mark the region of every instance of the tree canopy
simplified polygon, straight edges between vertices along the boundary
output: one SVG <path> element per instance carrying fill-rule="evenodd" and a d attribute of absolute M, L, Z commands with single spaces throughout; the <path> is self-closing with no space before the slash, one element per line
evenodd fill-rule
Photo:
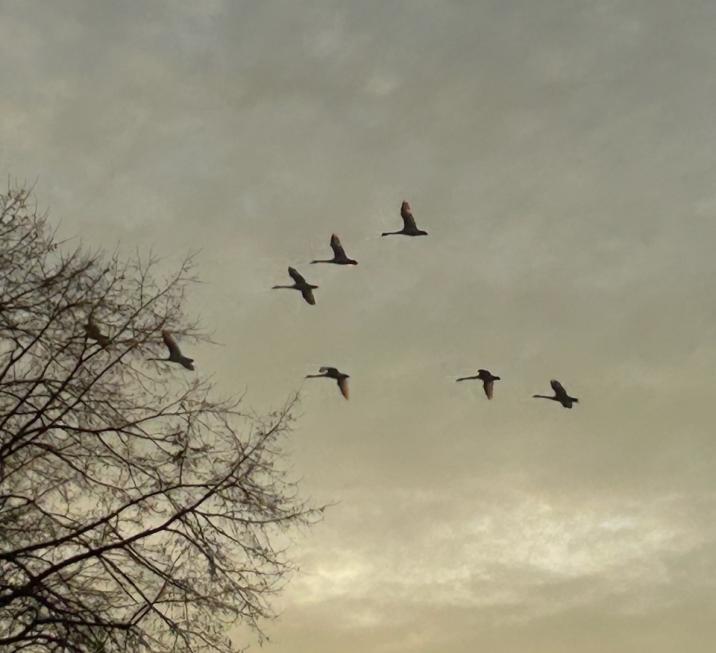
<path fill-rule="evenodd" d="M 185 315 L 186 291 L 195 279 L 192 258 L 187 258 L 170 276 L 162 276 L 155 257 L 109 255 L 58 242 L 45 217 L 37 213 L 27 189 L 12 188 L 0 197 L 0 648 L 7 650 L 107 651 L 122 650 L 183 651 L 235 651 L 227 632 L 237 621 L 252 626 L 261 638 L 261 620 L 272 615 L 270 599 L 283 585 L 293 565 L 281 546 L 282 532 L 313 522 L 321 511 L 307 504 L 286 472 L 281 441 L 292 427 L 296 396 L 268 415 L 256 415 L 234 399 L 217 399 L 210 381 L 175 364 L 151 359 L 167 356 L 161 333 L 168 329 L 185 349 L 209 338 Z"/>

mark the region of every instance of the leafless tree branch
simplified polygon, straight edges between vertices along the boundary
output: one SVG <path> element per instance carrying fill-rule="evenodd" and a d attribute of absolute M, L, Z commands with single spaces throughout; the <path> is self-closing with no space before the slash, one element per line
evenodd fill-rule
<path fill-rule="evenodd" d="M 167 328 L 186 346 L 207 339 L 183 311 L 187 289 L 196 280 L 191 256 L 166 278 L 159 278 L 157 258 L 129 258 L 58 244 L 45 219 L 30 202 L 30 191 L 12 187 L 0 197 L 0 649 L 11 651 L 233 651 L 226 627 L 239 621 L 250 624 L 262 638 L 261 621 L 271 616 L 270 599 L 283 585 L 293 567 L 278 543 L 287 530 L 314 522 L 321 512 L 303 501 L 282 465 L 281 441 L 291 429 L 297 396 L 269 415 L 258 416 L 242 411 L 239 400 L 216 400 L 210 383 L 176 365 L 148 360 L 165 354 L 160 331 Z"/>

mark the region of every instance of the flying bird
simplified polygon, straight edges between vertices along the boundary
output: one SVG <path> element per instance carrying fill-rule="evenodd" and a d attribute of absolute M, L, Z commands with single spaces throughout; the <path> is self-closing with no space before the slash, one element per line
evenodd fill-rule
<path fill-rule="evenodd" d="M 551 379 L 550 384 L 555 394 L 552 396 L 539 395 L 537 394 L 532 396 L 535 398 L 543 398 L 559 402 L 563 407 L 571 409 L 574 403 L 578 403 L 579 399 L 568 395 L 565 389 L 559 381 Z"/>
<path fill-rule="evenodd" d="M 166 358 L 153 358 L 148 360 L 157 360 L 177 363 L 181 365 L 185 368 L 192 371 L 194 370 L 193 364 L 194 360 L 183 355 L 171 332 L 167 330 L 163 330 L 161 332 L 163 340 L 169 351 L 169 356 Z"/>
<path fill-rule="evenodd" d="M 401 215 L 404 225 L 402 230 L 391 232 L 383 232 L 381 236 L 396 235 L 419 236 L 428 235 L 428 232 L 423 230 L 418 229 L 409 204 L 407 201 L 403 201 L 401 205 Z"/>
<path fill-rule="evenodd" d="M 347 380 L 350 376 L 341 372 L 337 368 L 324 366 L 319 368 L 320 374 L 308 375 L 304 378 L 330 378 L 336 380 L 341 393 L 345 399 L 349 399 L 349 392 Z"/>
<path fill-rule="evenodd" d="M 479 369 L 477 375 L 458 378 L 456 381 L 474 380 L 475 379 L 483 381 L 483 388 L 488 400 L 493 398 L 494 381 L 500 380 L 500 376 L 494 376 L 489 370 L 483 369 Z"/>
<path fill-rule="evenodd" d="M 330 242 L 331 249 L 333 250 L 334 256 L 332 259 L 318 260 L 311 261 L 312 264 L 321 263 L 331 263 L 339 265 L 356 265 L 358 264 L 356 260 L 352 259 L 347 256 L 338 236 L 336 234 L 332 234 Z"/>
<path fill-rule="evenodd" d="M 90 316 L 86 325 L 83 326 L 87 337 L 98 342 L 101 347 L 107 347 L 110 343 L 110 339 L 106 335 L 102 334 L 98 325 L 94 321 L 92 317 Z"/>
<path fill-rule="evenodd" d="M 315 298 L 312 290 L 319 288 L 315 285 L 309 284 L 301 274 L 297 270 L 292 267 L 288 267 L 288 272 L 294 281 L 294 285 L 276 285 L 271 288 L 274 289 L 294 289 L 300 291 L 306 302 L 311 305 L 315 305 Z"/>

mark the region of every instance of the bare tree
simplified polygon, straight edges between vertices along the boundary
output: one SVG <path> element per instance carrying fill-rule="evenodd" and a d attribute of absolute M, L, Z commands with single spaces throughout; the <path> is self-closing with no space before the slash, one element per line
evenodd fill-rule
<path fill-rule="evenodd" d="M 126 259 L 57 243 L 45 220 L 30 203 L 29 191 L 12 188 L 0 197 L 0 649 L 11 651 L 236 651 L 226 632 L 231 623 L 249 624 L 262 639 L 261 620 L 273 616 L 269 600 L 284 584 L 292 565 L 281 545 L 288 529 L 313 522 L 321 511 L 307 505 L 285 472 L 280 441 L 291 428 L 296 396 L 279 410 L 263 417 L 242 410 L 237 400 L 215 400 L 210 383 L 174 364 L 147 360 L 167 352 L 160 333 L 167 328 L 185 345 L 206 338 L 182 313 L 185 291 L 193 279 L 191 260 L 186 260 L 173 275 L 159 281 L 156 260 Z"/>

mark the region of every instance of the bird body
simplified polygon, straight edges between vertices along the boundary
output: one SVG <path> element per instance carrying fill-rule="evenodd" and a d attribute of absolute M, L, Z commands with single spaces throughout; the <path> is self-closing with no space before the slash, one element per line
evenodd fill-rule
<path fill-rule="evenodd" d="M 157 360 L 176 363 L 181 365 L 185 368 L 192 371 L 194 370 L 193 364 L 194 360 L 183 355 L 171 332 L 165 329 L 161 331 L 163 342 L 168 347 L 169 355 L 166 359 L 158 358 L 154 358 L 149 360 Z"/>
<path fill-rule="evenodd" d="M 309 284 L 303 276 L 293 267 L 288 267 L 288 272 L 294 281 L 294 285 L 276 285 L 271 288 L 274 289 L 292 289 L 300 291 L 305 301 L 311 305 L 315 305 L 315 298 L 312 290 L 319 288 L 315 285 Z"/>
<path fill-rule="evenodd" d="M 410 206 L 407 201 L 403 201 L 401 205 L 401 215 L 404 225 L 402 230 L 391 232 L 382 232 L 382 236 L 396 235 L 419 236 L 428 235 L 428 232 L 418 228 L 416 223 Z"/>
<path fill-rule="evenodd" d="M 563 407 L 571 409 L 574 403 L 579 403 L 579 398 L 569 396 L 566 390 L 558 380 L 551 380 L 550 384 L 555 394 L 553 396 L 539 395 L 533 395 L 533 398 L 541 398 L 559 402 Z"/>
<path fill-rule="evenodd" d="M 349 375 L 343 373 L 334 367 L 324 366 L 319 368 L 320 374 L 308 375 L 304 378 L 330 378 L 336 380 L 338 386 L 341 393 L 345 399 L 349 399 L 349 391 L 347 381 Z"/>
<path fill-rule="evenodd" d="M 316 260 L 311 261 L 312 264 L 321 263 L 330 263 L 340 265 L 356 265 L 358 264 L 356 260 L 352 259 L 347 256 L 339 238 L 336 234 L 332 234 L 330 242 L 331 249 L 333 250 L 334 256 L 332 259 Z"/>
<path fill-rule="evenodd" d="M 92 317 L 89 317 L 86 325 L 84 325 L 84 329 L 87 336 L 89 338 L 96 341 L 102 348 L 107 347 L 110 343 L 110 339 L 101 332 L 98 325 L 93 321 Z"/>
<path fill-rule="evenodd" d="M 492 399 L 494 388 L 494 381 L 501 380 L 499 376 L 493 375 L 489 370 L 483 369 L 479 369 L 477 375 L 458 378 L 456 381 L 475 380 L 473 379 L 482 380 L 484 392 L 488 399 Z"/>

